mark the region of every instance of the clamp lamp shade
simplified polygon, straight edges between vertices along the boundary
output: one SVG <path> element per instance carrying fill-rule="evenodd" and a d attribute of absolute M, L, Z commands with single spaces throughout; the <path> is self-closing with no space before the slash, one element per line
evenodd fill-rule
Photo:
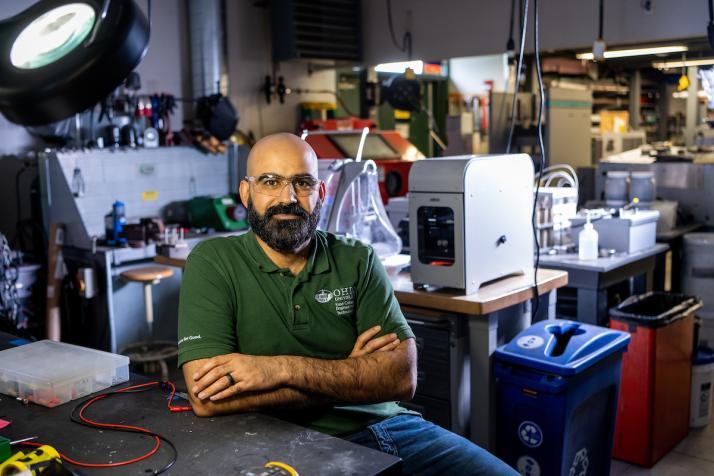
<path fill-rule="evenodd" d="M 41 0 L 19 14 L 0 23 L 0 111 L 9 121 L 26 126 L 36 126 L 59 121 L 91 107 L 112 92 L 139 63 L 147 50 L 149 38 L 149 24 L 143 13 L 133 0 Z"/>

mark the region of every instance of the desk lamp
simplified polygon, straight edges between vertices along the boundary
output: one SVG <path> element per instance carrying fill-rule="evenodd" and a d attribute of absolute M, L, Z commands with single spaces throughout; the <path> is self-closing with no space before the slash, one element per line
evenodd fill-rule
<path fill-rule="evenodd" d="M 149 22 L 133 0 L 42 0 L 13 17 L 0 21 L 0 112 L 12 122 L 26 126 L 43 125 L 67 118 L 92 106 L 116 88 L 141 60 L 146 52 L 149 39 Z"/>

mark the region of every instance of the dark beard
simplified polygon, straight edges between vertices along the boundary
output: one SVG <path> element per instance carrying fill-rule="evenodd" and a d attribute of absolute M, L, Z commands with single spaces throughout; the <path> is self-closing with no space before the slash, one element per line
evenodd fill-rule
<path fill-rule="evenodd" d="M 271 248 L 280 252 L 293 252 L 306 242 L 311 239 L 317 227 L 322 202 L 318 201 L 312 213 L 308 213 L 297 203 L 275 205 L 267 209 L 262 216 L 255 210 L 251 197 L 248 201 L 248 221 L 253 232 Z M 273 216 L 278 214 L 292 214 L 298 217 L 294 219 L 273 219 Z"/>

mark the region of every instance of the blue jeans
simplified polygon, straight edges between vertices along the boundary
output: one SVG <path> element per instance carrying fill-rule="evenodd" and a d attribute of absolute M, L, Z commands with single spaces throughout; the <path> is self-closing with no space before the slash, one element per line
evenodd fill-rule
<path fill-rule="evenodd" d="M 518 475 L 518 473 L 496 457 L 464 438 L 442 428 L 415 415 L 398 415 L 369 426 L 360 432 L 344 437 L 348 441 L 403 458 L 402 474 L 435 475 Z"/>

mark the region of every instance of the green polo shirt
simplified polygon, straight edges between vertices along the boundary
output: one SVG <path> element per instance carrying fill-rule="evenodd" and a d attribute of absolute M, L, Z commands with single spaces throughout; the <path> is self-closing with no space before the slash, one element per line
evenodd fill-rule
<path fill-rule="evenodd" d="M 357 241 L 316 230 L 307 263 L 297 277 L 287 269 L 278 268 L 263 251 L 252 231 L 240 236 L 216 238 L 202 242 L 192 251 L 187 260 L 181 288 L 178 326 L 179 366 L 188 361 L 236 352 L 251 355 L 294 355 L 330 359 L 345 359 L 350 353 L 358 335 L 375 325 L 381 325 L 380 335 L 395 332 L 401 340 L 415 337 L 396 302 L 391 284 L 380 262 L 372 248 Z M 401 413 L 413 413 L 392 402 L 369 405 L 341 406 L 279 415 L 302 425 L 333 435 L 343 435 L 358 431 L 370 424 Z"/>

